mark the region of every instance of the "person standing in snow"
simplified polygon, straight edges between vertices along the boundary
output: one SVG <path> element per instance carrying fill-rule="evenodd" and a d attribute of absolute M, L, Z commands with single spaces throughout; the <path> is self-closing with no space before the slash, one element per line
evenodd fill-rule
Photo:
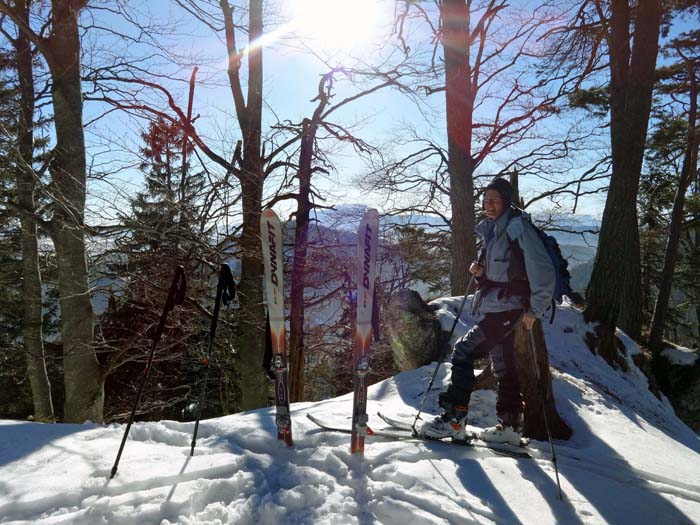
<path fill-rule="evenodd" d="M 514 350 L 514 329 L 519 321 L 530 331 L 537 317 L 541 317 L 551 305 L 556 278 L 551 260 L 544 246 L 529 221 L 523 219 L 525 214 L 512 206 L 513 188 L 504 178 L 496 178 L 486 187 L 483 202 L 486 219 L 477 225 L 476 231 L 483 239 L 482 257 L 471 264 L 469 270 L 475 277 L 478 287 L 475 297 L 474 313 L 483 314 L 483 318 L 463 337 L 455 344 L 451 358 L 452 368 L 450 383 L 446 391 L 439 395 L 439 404 L 445 412 L 422 425 L 421 433 L 427 437 L 464 439 L 467 421 L 468 407 L 474 383 L 474 361 L 491 353 L 493 371 L 498 381 L 496 410 L 499 423 L 495 426 L 485 429 L 480 438 L 489 441 L 519 444 L 522 436 L 524 406 L 515 365 Z"/>

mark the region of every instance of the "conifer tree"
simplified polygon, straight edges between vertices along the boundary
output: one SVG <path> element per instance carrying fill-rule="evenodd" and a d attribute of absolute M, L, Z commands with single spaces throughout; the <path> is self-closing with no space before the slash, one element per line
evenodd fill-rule
<path fill-rule="evenodd" d="M 132 252 L 146 251 L 179 260 L 192 251 L 197 235 L 199 205 L 205 178 L 201 172 L 195 173 L 190 172 L 187 156 L 193 149 L 192 145 L 183 139 L 183 128 L 177 123 L 170 123 L 160 118 L 150 124 L 148 131 L 142 134 L 145 144 L 141 151 L 143 159 L 140 167 L 145 173 L 146 191 L 138 194 L 132 202 L 132 216 L 125 221 L 133 233 L 130 245 Z"/>
<path fill-rule="evenodd" d="M 658 294 L 650 327 L 649 344 L 656 357 L 661 352 L 663 334 L 668 316 L 674 275 L 679 255 L 679 250 L 684 220 L 685 198 L 691 184 L 697 177 L 698 145 L 696 128 L 697 122 L 697 105 L 700 94 L 700 46 L 698 42 L 700 31 L 695 30 L 684 34 L 670 42 L 666 51 L 677 59 L 673 64 L 661 69 L 657 74 L 661 81 L 659 91 L 668 95 L 675 101 L 676 115 L 670 114 L 662 123 L 661 131 L 669 128 L 668 141 L 656 145 L 660 157 L 664 155 L 671 160 L 675 158 L 678 162 L 666 164 L 668 170 L 675 175 L 672 185 L 669 189 L 673 194 L 670 218 L 662 270 L 658 286 Z"/>
<path fill-rule="evenodd" d="M 0 359 L 4 373 L 1 379 L 6 396 L 7 417 L 25 417 L 30 413 L 35 420 L 54 421 L 54 412 L 42 332 L 42 286 L 38 245 L 40 238 L 38 209 L 43 201 L 37 189 L 40 174 L 35 171 L 35 161 L 40 163 L 43 158 L 35 153 L 43 148 L 48 140 L 39 133 L 44 122 L 35 122 L 34 114 L 35 100 L 33 58 L 29 42 L 20 31 L 14 39 L 3 26 L 2 32 L 12 45 L 12 49 L 0 51 L 0 203 L 0 276 L 0 323 L 4 340 L 0 341 Z"/>
<path fill-rule="evenodd" d="M 188 418 L 192 415 L 187 409 L 201 389 L 195 387 L 202 361 L 201 355 L 205 339 L 207 318 L 198 309 L 196 302 L 207 303 L 212 290 L 211 273 L 205 263 L 208 237 L 201 207 L 204 176 L 202 172 L 192 170 L 188 159 L 193 148 L 185 139 L 181 125 L 159 118 L 151 123 L 143 134 L 142 161 L 140 167 L 144 175 L 145 188 L 132 199 L 130 214 L 121 217 L 126 234 L 117 242 L 119 257 L 110 264 L 112 272 L 127 283 L 121 296 L 113 296 L 103 320 L 102 329 L 105 345 L 111 352 L 110 365 L 113 375 L 108 381 L 108 418 L 120 419 L 127 410 L 138 384 L 139 372 L 149 352 L 153 327 L 160 316 L 175 268 L 179 265 L 185 266 L 188 301 L 174 312 L 165 332 L 149 385 L 144 394 L 141 412 L 153 417 Z"/>
<path fill-rule="evenodd" d="M 25 368 L 21 353 L 16 351 L 14 343 L 20 334 L 21 318 L 21 298 L 20 287 L 21 267 L 20 263 L 21 255 L 20 230 L 18 217 L 9 206 L 9 202 L 16 199 L 16 191 L 10 157 L 15 129 L 11 122 L 11 116 L 16 109 L 15 93 L 5 78 L 0 77 L 0 123 L 2 131 L 0 135 L 0 233 L 0 300 L 0 390 L 3 394 L 0 398 L 0 405 L 4 408 L 0 417 L 12 417 L 18 411 L 29 409 L 28 397 L 30 393 L 18 386 L 22 383 Z M 9 66 L 9 57 L 3 52 L 0 61 L 5 66 Z"/>

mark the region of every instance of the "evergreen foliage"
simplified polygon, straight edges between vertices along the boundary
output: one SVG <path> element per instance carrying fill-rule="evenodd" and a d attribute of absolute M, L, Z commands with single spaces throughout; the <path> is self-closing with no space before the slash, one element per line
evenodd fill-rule
<path fill-rule="evenodd" d="M 132 201 L 130 214 L 121 217 L 126 235 L 117 242 L 118 255 L 110 264 L 113 275 L 126 283 L 121 293 L 112 295 L 101 325 L 106 360 L 113 371 L 106 384 L 107 401 L 106 418 L 121 420 L 129 413 L 150 348 L 152 335 L 160 317 L 174 270 L 179 265 L 184 266 L 187 280 L 187 302 L 173 312 L 156 355 L 155 364 L 142 399 L 140 414 L 149 418 L 191 419 L 196 416 L 196 403 L 203 378 L 204 359 L 208 338 L 209 319 L 204 311 L 211 312 L 217 275 L 215 266 L 207 264 L 210 249 L 205 220 L 202 216 L 204 173 L 192 170 L 188 158 L 193 151 L 191 143 L 184 141 L 182 126 L 158 118 L 142 136 L 144 142 L 141 167 L 145 178 L 145 191 L 138 193 Z M 229 344 L 231 315 L 223 309 L 213 351 L 203 418 L 233 412 L 235 395 L 231 388 L 234 355 Z"/>
<path fill-rule="evenodd" d="M 19 105 L 19 93 L 14 52 L 2 49 L 0 53 L 0 417 L 23 418 L 32 413 L 32 394 L 27 374 L 27 361 L 21 338 L 22 309 L 22 256 L 20 222 L 17 206 L 17 187 L 16 172 L 18 160 L 17 144 Z M 35 151 L 40 150 L 47 144 L 47 137 L 40 135 L 47 122 L 43 119 L 35 123 Z M 45 324 L 50 322 L 51 315 L 55 315 L 55 305 L 47 305 Z M 44 257 L 42 271 L 51 273 L 51 257 Z M 35 159 L 37 164 L 45 159 L 40 153 Z M 55 375 L 57 363 L 52 362 L 52 369 Z M 41 203 L 41 196 L 37 191 L 36 200 Z M 46 238 L 43 234 L 37 243 Z"/>
<path fill-rule="evenodd" d="M 645 157 L 647 169 L 640 182 L 639 208 L 642 231 L 642 263 L 646 296 L 644 303 L 645 311 L 650 318 L 655 307 L 656 294 L 662 290 L 664 258 L 668 257 L 667 244 L 672 236 L 672 215 L 679 214 L 678 225 L 674 227 L 681 230 L 677 246 L 668 313 L 664 317 L 665 337 L 672 342 L 689 346 L 700 347 L 698 328 L 700 309 L 698 290 L 697 248 L 700 231 L 697 222 L 697 197 L 698 193 L 697 164 L 697 138 L 694 145 L 689 143 L 697 134 L 697 110 L 698 84 L 700 80 L 700 30 L 692 30 L 671 41 L 663 50 L 667 60 L 665 65 L 657 70 L 656 107 L 653 116 L 653 128 L 649 135 Z M 679 200 L 679 192 L 683 194 L 683 199 Z"/>

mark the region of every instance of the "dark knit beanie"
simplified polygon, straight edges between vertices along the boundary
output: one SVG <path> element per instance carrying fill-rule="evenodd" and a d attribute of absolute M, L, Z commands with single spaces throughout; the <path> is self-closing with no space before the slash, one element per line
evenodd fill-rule
<path fill-rule="evenodd" d="M 512 204 L 513 194 L 513 188 L 509 182 L 505 178 L 497 177 L 490 183 L 486 187 L 484 191 L 491 190 L 497 191 L 500 195 L 504 202 L 504 206 L 507 207 Z"/>

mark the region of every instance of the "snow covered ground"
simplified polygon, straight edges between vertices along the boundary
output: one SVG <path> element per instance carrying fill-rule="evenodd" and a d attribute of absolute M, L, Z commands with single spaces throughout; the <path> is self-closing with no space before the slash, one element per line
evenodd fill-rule
<path fill-rule="evenodd" d="M 198 524 L 375 523 L 534 524 L 700 524 L 700 438 L 678 420 L 667 403 L 658 400 L 648 391 L 645 377 L 631 364 L 630 372 L 620 375 L 587 349 L 581 339 L 587 327 L 574 309 L 559 310 L 554 325 L 545 325 L 558 408 L 575 433 L 570 441 L 556 443 L 564 501 L 559 501 L 547 442 L 531 442 L 532 460 L 491 457 L 481 449 L 418 441 L 397 442 L 368 437 L 364 458 L 349 454 L 349 435 L 323 432 L 304 417 L 307 412 L 349 428 L 351 395 L 320 402 L 292 405 L 295 445 L 291 449 L 276 440 L 273 408 L 202 421 L 195 456 L 189 455 L 193 424 L 168 421 L 134 424 L 115 479 L 108 478 L 125 427 L 118 425 L 47 425 L 15 421 L 0 421 L 0 523 L 53 524 Z M 409 416 L 414 413 L 434 367 L 426 367 L 401 374 L 369 388 L 370 426 L 383 427 L 375 412 Z M 474 424 L 493 424 L 494 392 L 480 391 L 474 394 L 469 414 Z M 450 365 L 442 368 L 426 406 L 429 411 L 436 411 L 437 394 Z M 443 321 L 449 325 L 460 298 L 441 300 Z M 457 331 L 462 334 L 472 323 L 467 316 Z M 625 340 L 628 354 L 637 351 L 632 342 Z"/>

